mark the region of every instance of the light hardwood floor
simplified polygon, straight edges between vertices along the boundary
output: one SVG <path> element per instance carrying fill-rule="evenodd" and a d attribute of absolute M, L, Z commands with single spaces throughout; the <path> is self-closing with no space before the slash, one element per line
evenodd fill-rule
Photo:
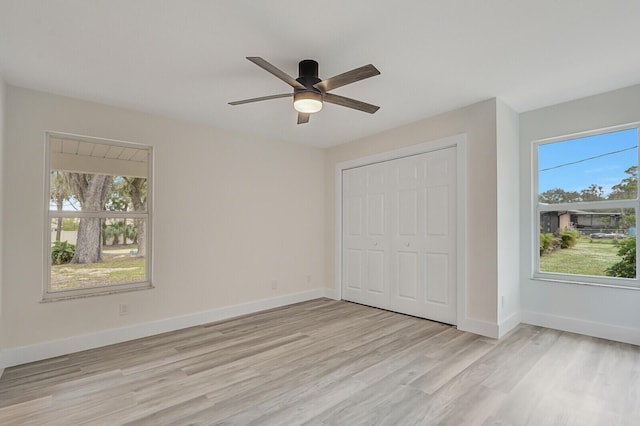
<path fill-rule="evenodd" d="M 458 331 L 454 327 L 355 304 L 321 299 L 252 315 L 6 369 L 0 381 L 0 425 L 245 425 L 468 425 L 640 425 L 640 347 L 522 324 L 501 342 Z"/>

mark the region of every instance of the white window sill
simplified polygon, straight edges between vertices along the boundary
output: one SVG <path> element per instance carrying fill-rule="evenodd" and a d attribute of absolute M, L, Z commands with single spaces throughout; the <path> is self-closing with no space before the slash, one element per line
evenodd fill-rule
<path fill-rule="evenodd" d="M 151 282 L 143 282 L 145 283 L 127 284 L 125 288 L 116 286 L 99 288 L 86 289 L 63 291 L 46 293 L 41 300 L 40 303 L 46 303 L 63 301 L 84 298 L 109 295 L 135 291 L 155 289 Z"/>
<path fill-rule="evenodd" d="M 613 288 L 625 289 L 630 290 L 640 290 L 640 286 L 637 284 L 628 283 L 630 284 L 621 283 L 601 282 L 593 282 L 585 280 L 580 280 L 581 277 L 576 277 L 575 279 L 571 279 L 559 277 L 543 275 L 536 275 L 534 274 L 531 278 L 531 280 L 538 281 L 558 283 L 565 284 L 570 284 L 590 286 Z"/>

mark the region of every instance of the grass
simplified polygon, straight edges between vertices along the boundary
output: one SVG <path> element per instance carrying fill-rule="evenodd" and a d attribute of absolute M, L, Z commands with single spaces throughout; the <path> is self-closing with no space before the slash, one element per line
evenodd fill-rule
<path fill-rule="evenodd" d="M 101 286 L 137 282 L 145 280 L 145 258 L 129 254 L 128 250 L 103 250 L 103 263 L 85 264 L 74 264 L 52 265 L 51 270 L 51 290 L 56 291 L 97 287 Z"/>
<path fill-rule="evenodd" d="M 614 240 L 599 240 L 586 237 L 581 237 L 573 248 L 557 250 L 551 253 L 546 253 L 540 257 L 540 270 L 543 272 L 549 272 L 573 274 L 597 276 L 607 276 L 605 270 L 622 259 L 617 255 L 618 246 L 614 244 Z"/>
<path fill-rule="evenodd" d="M 65 264 L 51 266 L 51 286 L 53 291 L 87 288 L 109 285 L 145 281 L 145 258 L 129 254 L 127 250 L 105 250 L 102 263 L 78 265 Z M 618 247 L 613 240 L 598 240 L 582 237 L 573 248 L 564 249 L 544 254 L 540 259 L 540 271 L 549 272 L 597 276 L 606 276 L 605 270 L 620 260 L 617 255 Z"/>

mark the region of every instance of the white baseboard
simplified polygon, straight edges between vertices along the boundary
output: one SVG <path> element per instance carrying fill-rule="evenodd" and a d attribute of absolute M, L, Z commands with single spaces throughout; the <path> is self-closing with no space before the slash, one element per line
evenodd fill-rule
<path fill-rule="evenodd" d="M 191 327 L 252 313 L 328 296 L 326 287 L 308 291 L 291 294 L 235 305 L 217 308 L 210 310 L 119 328 L 104 330 L 89 334 L 48 341 L 31 345 L 4 349 L 0 355 L 0 369 L 26 363 L 50 358 L 99 347 Z"/>
<path fill-rule="evenodd" d="M 467 318 L 462 320 L 457 324 L 457 328 L 462 331 L 468 332 L 492 338 L 496 339 L 499 338 L 499 325 L 497 324 L 481 320 Z"/>
<path fill-rule="evenodd" d="M 632 344 L 640 345 L 640 329 L 594 322 L 575 318 L 559 316 L 550 314 L 530 311 L 522 311 L 522 322 L 528 324 L 570 332 Z"/>
<path fill-rule="evenodd" d="M 338 295 L 338 291 L 334 288 L 325 288 L 325 297 L 335 300 L 340 300 L 339 296 Z"/>
<path fill-rule="evenodd" d="M 518 312 L 514 312 L 501 322 L 499 323 L 498 338 L 502 338 L 521 323 L 522 319 L 521 312 L 517 311 Z"/>

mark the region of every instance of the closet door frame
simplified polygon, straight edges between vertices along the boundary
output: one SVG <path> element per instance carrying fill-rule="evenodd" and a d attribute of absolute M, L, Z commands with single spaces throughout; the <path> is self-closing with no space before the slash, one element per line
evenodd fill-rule
<path fill-rule="evenodd" d="M 343 207 L 342 203 L 343 195 L 343 184 L 342 177 L 345 170 L 377 163 L 430 152 L 452 147 L 456 148 L 457 175 L 456 180 L 456 223 L 457 233 L 456 242 L 457 276 L 456 280 L 457 296 L 456 316 L 458 325 L 465 323 L 467 309 L 467 225 L 467 134 L 461 134 L 374 155 L 346 161 L 337 164 L 335 174 L 336 186 L 335 237 L 336 241 L 335 260 L 335 282 L 334 295 L 336 299 L 342 300 L 342 274 L 343 248 L 342 241 Z"/>

